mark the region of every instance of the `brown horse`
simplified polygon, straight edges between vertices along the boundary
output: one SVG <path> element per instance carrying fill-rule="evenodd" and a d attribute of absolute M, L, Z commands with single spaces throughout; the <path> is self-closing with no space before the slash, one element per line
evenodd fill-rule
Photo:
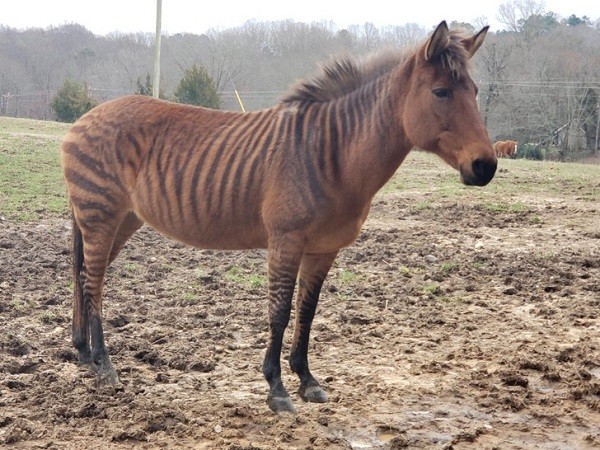
<path fill-rule="evenodd" d="M 518 141 L 506 140 L 508 141 L 498 141 L 492 145 L 496 153 L 497 157 L 503 157 L 501 156 L 511 157 L 517 153 Z"/>
<path fill-rule="evenodd" d="M 310 371 L 307 356 L 310 330 L 323 281 L 340 249 L 354 242 L 367 216 L 373 198 L 415 146 L 438 155 L 458 171 L 464 184 L 482 186 L 492 181 L 498 163 L 476 105 L 477 88 L 468 72 L 469 60 L 485 40 L 487 26 L 473 37 L 449 30 L 443 21 L 424 44 L 411 52 L 394 52 L 357 62 L 348 58 L 331 62 L 314 79 L 299 83 L 282 101 L 269 109 L 248 113 L 216 111 L 137 96 L 127 97 L 104 103 L 80 118 L 63 140 L 61 156 L 73 218 L 73 273 L 74 277 L 73 340 L 81 362 L 90 365 L 104 382 L 119 383 L 105 346 L 102 321 L 102 291 L 105 272 L 129 238 L 144 222 L 173 239 L 199 248 L 222 249 L 268 248 L 268 309 L 270 336 L 262 370 L 270 388 L 266 402 L 273 411 L 296 411 L 282 382 L 280 361 L 283 335 L 289 320 L 294 289 L 297 283 L 296 320 L 289 364 L 300 380 L 299 394 L 304 401 L 325 402 L 328 397 Z"/>

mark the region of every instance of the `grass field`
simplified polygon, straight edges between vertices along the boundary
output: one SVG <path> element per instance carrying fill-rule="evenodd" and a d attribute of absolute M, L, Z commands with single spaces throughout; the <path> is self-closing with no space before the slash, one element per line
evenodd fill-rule
<path fill-rule="evenodd" d="M 64 214 L 67 206 L 59 159 L 59 148 L 62 137 L 69 128 L 68 124 L 12 118 L 0 117 L 0 214 L 6 218 L 22 221 L 34 220 L 46 214 Z"/>
<path fill-rule="evenodd" d="M 426 208 L 438 201 L 448 198 L 460 199 L 461 195 L 479 195 L 488 210 L 525 210 L 529 207 L 524 202 L 514 203 L 516 194 L 522 199 L 525 193 L 534 203 L 537 196 L 551 196 L 567 188 L 583 200 L 600 201 L 600 189 L 597 181 L 600 177 L 600 166 L 596 165 L 518 160 L 502 160 L 499 171 L 494 181 L 484 189 L 476 190 L 465 187 L 458 183 L 455 171 L 446 166 L 436 157 L 418 152 L 413 152 L 395 176 L 379 193 L 379 197 L 399 192 L 423 191 L 423 177 L 428 184 L 427 197 L 415 207 Z M 6 219 L 21 221 L 32 221 L 50 215 L 61 215 L 68 211 L 59 158 L 59 150 L 62 137 L 69 128 L 69 124 L 45 121 L 0 117 L 0 214 Z M 411 164 L 415 159 L 420 163 Z"/>

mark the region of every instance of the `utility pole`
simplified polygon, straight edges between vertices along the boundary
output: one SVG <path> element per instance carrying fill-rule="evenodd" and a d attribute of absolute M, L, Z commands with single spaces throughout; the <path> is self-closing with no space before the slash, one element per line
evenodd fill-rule
<path fill-rule="evenodd" d="M 156 30 L 154 48 L 154 76 L 152 88 L 152 93 L 154 98 L 159 98 L 160 69 L 160 57 L 161 35 L 161 26 L 162 4 L 162 0 L 157 0 L 156 25 Z"/>

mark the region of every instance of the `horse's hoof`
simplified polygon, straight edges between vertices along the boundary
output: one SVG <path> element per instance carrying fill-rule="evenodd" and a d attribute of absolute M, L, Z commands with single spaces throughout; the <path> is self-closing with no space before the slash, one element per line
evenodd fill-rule
<path fill-rule="evenodd" d="M 308 387 L 301 386 L 298 391 L 299 394 L 303 401 L 307 402 L 322 403 L 326 403 L 328 400 L 327 396 L 324 391 L 321 387 L 317 385 L 318 386 L 306 386 Z"/>
<path fill-rule="evenodd" d="M 266 401 L 269 407 L 273 412 L 278 413 L 289 413 L 296 414 L 296 409 L 291 400 L 290 397 L 281 397 L 269 396 Z"/>
<path fill-rule="evenodd" d="M 106 386 L 113 386 L 115 387 L 122 386 L 121 382 L 115 370 L 111 368 L 103 371 L 99 371 L 97 376 L 98 384 Z"/>
<path fill-rule="evenodd" d="M 77 361 L 78 366 L 89 366 L 93 371 L 93 366 L 96 366 L 95 365 L 92 360 L 90 353 L 86 353 L 84 351 L 83 353 L 79 353 Z"/>

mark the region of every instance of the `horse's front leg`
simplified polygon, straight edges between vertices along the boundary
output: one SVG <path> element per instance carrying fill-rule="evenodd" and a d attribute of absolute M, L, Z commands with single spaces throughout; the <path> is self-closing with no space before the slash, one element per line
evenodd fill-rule
<path fill-rule="evenodd" d="M 267 399 L 268 406 L 275 412 L 297 412 L 281 379 L 281 366 L 280 362 L 283 336 L 289 321 L 293 294 L 301 258 L 303 253 L 304 241 L 302 236 L 290 234 L 284 236 L 270 239 L 268 263 L 269 273 L 269 303 L 268 307 L 270 336 L 263 366 L 263 373 L 269 385 L 270 389 Z"/>
<path fill-rule="evenodd" d="M 322 403 L 327 402 L 327 396 L 317 381 L 310 372 L 307 354 L 308 350 L 310 330 L 315 313 L 322 285 L 338 252 L 320 255 L 313 255 L 307 254 L 303 256 L 299 273 L 299 287 L 296 302 L 296 316 L 294 333 L 290 358 L 290 367 L 300 378 L 299 394 L 304 401 Z"/>

